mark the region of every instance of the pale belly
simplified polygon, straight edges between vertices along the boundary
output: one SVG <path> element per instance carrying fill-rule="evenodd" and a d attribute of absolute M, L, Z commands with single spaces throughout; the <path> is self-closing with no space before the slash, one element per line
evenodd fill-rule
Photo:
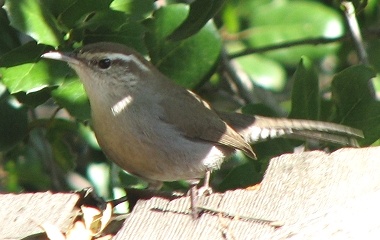
<path fill-rule="evenodd" d="M 221 149 L 206 141 L 188 139 L 167 124 L 154 122 L 149 123 L 145 126 L 138 123 L 125 123 L 133 125 L 121 129 L 118 125 L 102 122 L 100 123 L 94 123 L 95 131 L 98 141 L 103 150 L 108 157 L 122 168 L 128 172 L 148 180 L 161 181 L 167 181 L 186 180 L 203 178 L 206 171 L 219 168 L 225 156 Z"/>

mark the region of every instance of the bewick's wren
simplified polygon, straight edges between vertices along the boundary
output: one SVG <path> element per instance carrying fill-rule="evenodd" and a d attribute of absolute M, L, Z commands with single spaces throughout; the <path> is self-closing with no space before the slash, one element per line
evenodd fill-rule
<path fill-rule="evenodd" d="M 211 109 L 209 105 L 192 92 L 175 84 L 161 73 L 138 53 L 122 45 L 113 43 L 97 43 L 86 46 L 79 50 L 69 54 L 54 52 L 45 53 L 42 57 L 65 61 L 74 69 L 83 83 L 91 105 L 93 126 L 98 142 L 107 156 L 122 168 L 131 173 L 148 181 L 151 187 L 159 188 L 164 181 L 188 180 L 191 184 L 192 204 L 193 214 L 196 215 L 195 200 L 196 183 L 212 170 L 219 168 L 225 158 L 236 149 L 240 150 L 250 157 L 255 159 L 255 154 L 249 144 L 262 139 L 284 135 L 293 135 L 297 137 L 308 137 L 330 141 L 347 145 L 355 145 L 355 137 L 362 137 L 361 131 L 337 124 L 300 120 L 277 119 L 237 114 L 217 113 Z"/>

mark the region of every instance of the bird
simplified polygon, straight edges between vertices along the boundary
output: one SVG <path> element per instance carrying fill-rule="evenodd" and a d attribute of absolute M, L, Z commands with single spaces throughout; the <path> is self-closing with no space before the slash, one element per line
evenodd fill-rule
<path fill-rule="evenodd" d="M 239 150 L 252 159 L 257 159 L 251 144 L 271 138 L 284 137 L 309 138 L 331 142 L 347 146 L 358 146 L 356 138 L 362 138 L 363 134 L 360 130 L 338 124 L 308 120 L 277 118 L 215 111 L 210 105 L 195 93 L 177 84 L 163 74 L 149 61 L 136 51 L 122 44 L 107 42 L 101 42 L 86 45 L 70 53 L 55 51 L 44 53 L 41 58 L 65 61 L 74 70 L 83 84 L 90 102 L 92 124 L 98 143 L 107 157 L 128 172 L 148 182 L 149 189 L 160 189 L 163 182 L 185 180 L 190 183 L 191 209 L 194 219 L 198 216 L 197 204 L 198 182 L 206 176 L 201 192 L 210 191 L 209 182 L 210 172 L 219 168 L 225 159 L 235 151 Z"/>

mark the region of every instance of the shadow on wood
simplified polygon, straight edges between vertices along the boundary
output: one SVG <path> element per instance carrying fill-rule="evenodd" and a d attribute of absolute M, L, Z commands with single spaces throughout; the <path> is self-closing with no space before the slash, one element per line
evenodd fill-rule
<path fill-rule="evenodd" d="M 193 220 L 189 214 L 190 201 L 188 196 L 172 200 L 156 197 L 149 200 L 139 200 L 131 213 L 113 239 L 260 239 L 377 239 L 380 235 L 380 222 L 378 218 L 380 208 L 380 147 L 358 149 L 342 149 L 330 154 L 318 151 L 295 154 L 286 154 L 272 159 L 261 186 L 257 191 L 244 189 L 212 194 L 199 200 L 203 213 L 198 220 Z M 0 194 L 1 239 L 20 239 L 43 232 L 39 225 L 47 222 L 56 226 L 64 232 L 69 226 L 78 210 L 79 194 L 53 194 L 49 192 L 29 194 Z"/>
<path fill-rule="evenodd" d="M 153 198 L 149 200 L 139 201 L 119 232 L 114 239 L 272 239 L 377 239 L 380 235 L 380 223 L 378 219 L 380 196 L 380 147 L 359 149 L 342 149 L 330 154 L 319 151 L 307 152 L 296 154 L 286 154 L 271 160 L 269 167 L 259 190 L 241 190 L 229 191 L 222 194 L 218 193 L 201 199 L 200 204 L 207 208 L 220 210 L 223 214 L 205 212 L 199 219 L 194 221 L 191 216 L 183 213 L 188 212 L 190 202 L 188 197 L 170 201 L 162 198 Z M 254 219 L 272 220 L 277 222 L 272 223 Z"/>

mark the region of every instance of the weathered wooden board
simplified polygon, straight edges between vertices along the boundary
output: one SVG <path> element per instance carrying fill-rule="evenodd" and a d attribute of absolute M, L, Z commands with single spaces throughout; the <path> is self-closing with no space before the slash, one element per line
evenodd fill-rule
<path fill-rule="evenodd" d="M 260 189 L 256 190 L 241 189 L 224 193 L 217 193 L 199 199 L 199 205 L 207 208 L 216 209 L 223 213 L 205 211 L 196 221 L 188 214 L 190 203 L 188 197 L 171 200 L 156 197 L 149 200 L 140 200 L 125 221 L 123 227 L 113 239 L 271 239 L 380 239 L 380 222 L 378 218 L 380 211 L 380 147 L 360 149 L 343 149 L 330 154 L 318 151 L 293 154 L 288 154 L 272 159 Z M 64 232 L 69 227 L 78 211 L 77 206 L 80 196 L 76 194 L 54 194 L 47 192 L 30 194 L 0 194 L 0 239 L 28 239 L 44 231 L 40 225 L 44 223 L 52 224 Z M 262 220 L 272 220 L 278 222 L 272 223 Z"/>
<path fill-rule="evenodd" d="M 44 232 L 43 228 L 41 226 L 42 224 L 47 223 L 51 224 L 64 231 L 71 225 L 76 212 L 75 207 L 79 198 L 79 194 L 69 194 L 45 192 L 45 193 L 8 194 L 0 194 L 0 239 L 20 239 Z"/>
<path fill-rule="evenodd" d="M 380 147 L 360 149 L 342 149 L 330 154 L 318 151 L 295 154 L 286 154 L 271 160 L 268 170 L 259 190 L 241 190 L 229 191 L 223 194 L 215 194 L 200 199 L 200 206 L 217 209 L 237 217 L 233 218 L 216 214 L 204 213 L 198 220 L 193 220 L 190 215 L 182 214 L 177 212 L 187 212 L 190 204 L 188 197 L 178 199 L 170 201 L 162 198 L 155 198 L 138 202 L 132 213 L 114 239 L 272 239 L 380 239 L 380 223 L 379 219 L 380 209 Z M 267 222 L 247 220 L 243 217 L 259 218 L 280 221 L 274 225 Z M 155 208 L 163 209 L 168 211 L 154 211 Z M 282 222 L 282 227 L 273 226 Z"/>

